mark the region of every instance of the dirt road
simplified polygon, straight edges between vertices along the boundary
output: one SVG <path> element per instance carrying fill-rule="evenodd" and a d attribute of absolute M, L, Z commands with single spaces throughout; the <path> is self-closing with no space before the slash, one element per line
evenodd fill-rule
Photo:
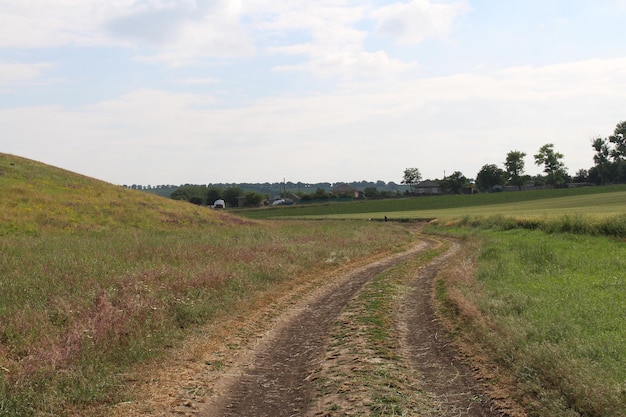
<path fill-rule="evenodd" d="M 249 357 L 217 382 L 215 391 L 196 414 L 207 417 L 226 416 L 249 417 L 372 415 L 368 402 L 359 397 L 359 389 L 350 375 L 344 376 L 341 390 L 349 392 L 341 398 L 354 398 L 349 407 L 333 404 L 329 406 L 315 381 L 320 378 L 324 363 L 337 362 L 340 353 L 329 354 L 330 333 L 339 331 L 348 334 L 353 331 L 354 321 L 346 315 L 356 296 L 379 274 L 432 248 L 437 242 L 424 238 L 421 243 L 405 252 L 365 266 L 346 275 L 300 305 L 287 311 L 279 325 L 268 332 Z M 431 300 L 433 278 L 457 248 L 455 244 L 415 272 L 405 295 L 397 301 L 398 312 L 395 322 L 398 338 L 398 357 L 421 382 L 418 390 L 427 405 L 418 413 L 403 415 L 468 416 L 501 416 L 493 408 L 469 368 L 458 359 L 458 355 L 434 316 Z M 368 362 L 367 351 L 353 348 L 344 352 L 354 362 Z M 357 365 L 345 369 L 357 372 Z M 407 390 L 408 385 L 397 390 Z M 380 415 L 391 415 L 381 411 Z"/>

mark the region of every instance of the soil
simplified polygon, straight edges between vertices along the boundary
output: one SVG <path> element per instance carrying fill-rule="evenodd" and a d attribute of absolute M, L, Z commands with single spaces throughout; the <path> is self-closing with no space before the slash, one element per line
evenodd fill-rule
<path fill-rule="evenodd" d="M 234 317 L 232 322 L 206 331 L 213 335 L 222 333 L 222 339 L 209 343 L 199 334 L 187 347 L 188 353 L 176 363 L 163 363 L 163 371 L 154 373 L 149 381 L 138 379 L 135 384 L 144 387 L 145 400 L 117 405 L 117 415 L 131 415 L 225 417 L 229 416 L 252 417 L 372 415 L 361 389 L 348 374 L 341 382 L 342 397 L 327 393 L 335 402 L 331 409 L 323 407 L 330 403 L 316 391 L 316 380 L 324 366 L 347 352 L 333 353 L 329 349 L 331 330 L 342 325 L 349 331 L 354 322 L 347 310 L 356 296 L 376 275 L 436 245 L 436 241 L 422 238 L 417 245 L 407 251 L 359 266 L 316 289 L 312 287 L 304 292 L 307 296 L 300 299 L 292 293 L 274 301 L 269 308 L 252 310 L 257 312 L 249 317 Z M 433 281 L 437 273 L 458 248 L 457 242 L 451 248 L 428 263 L 416 273 L 405 296 L 399 300 L 395 328 L 399 341 L 398 355 L 414 377 L 420 381 L 418 388 L 408 383 L 403 389 L 410 387 L 428 403 L 427 411 L 409 415 L 454 416 L 505 416 L 492 403 L 483 384 L 436 318 L 433 306 Z M 375 363 L 379 358 L 369 357 L 367 349 L 350 352 L 352 362 Z M 168 384 L 171 389 L 158 389 Z M 397 415 L 383 412 L 377 415 Z M 292 288 L 301 294 L 301 288 Z M 336 405 L 341 401 L 351 403 Z"/>

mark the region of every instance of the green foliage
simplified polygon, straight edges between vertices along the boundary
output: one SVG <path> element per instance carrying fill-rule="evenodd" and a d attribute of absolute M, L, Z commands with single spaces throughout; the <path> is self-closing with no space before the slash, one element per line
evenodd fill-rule
<path fill-rule="evenodd" d="M 261 194 L 253 192 L 248 192 L 246 193 L 245 194 L 245 201 L 244 206 L 247 207 L 258 207 L 261 203 L 264 200 L 265 196 Z"/>
<path fill-rule="evenodd" d="M 414 191 L 416 186 L 418 185 L 422 178 L 422 176 L 418 168 L 406 168 L 404 171 L 402 183 L 408 185 L 412 187 Z"/>
<path fill-rule="evenodd" d="M 564 164 L 562 161 L 564 154 L 554 151 L 554 145 L 550 143 L 542 146 L 534 157 L 536 165 L 543 165 L 546 176 L 546 183 L 553 185 L 556 185 L 564 183 L 567 175 L 566 169 Z"/>
<path fill-rule="evenodd" d="M 478 173 L 476 179 L 476 185 L 480 191 L 492 191 L 496 186 L 500 186 L 504 185 L 506 178 L 506 172 L 499 168 L 494 164 L 487 164 L 489 165 L 484 165 Z"/>
<path fill-rule="evenodd" d="M 260 210 L 244 210 L 237 213 L 252 218 L 300 217 L 307 216 L 318 218 L 328 217 L 335 218 L 382 218 L 385 214 L 390 217 L 411 219 L 422 218 L 457 219 L 467 215 L 478 216 L 488 216 L 496 214 L 531 217 L 557 215 L 581 212 L 602 216 L 611 215 L 616 212 L 623 212 L 623 208 L 626 203 L 626 185 L 590 187 L 495 193 L 483 193 L 471 195 L 401 198 L 390 200 L 369 200 L 350 203 L 312 205 L 308 206 L 273 207 Z"/>
<path fill-rule="evenodd" d="M 521 189 L 521 187 L 524 183 L 524 179 L 523 175 L 525 167 L 525 163 L 524 158 L 526 155 L 526 153 L 519 151 L 515 150 L 507 153 L 505 162 L 504 163 L 507 176 L 508 183 L 512 185 L 517 186 Z"/>
<path fill-rule="evenodd" d="M 559 416 L 574 412 L 578 415 L 595 416 L 621 416 L 626 406 L 623 382 L 626 377 L 626 329 L 623 318 L 623 300 L 626 296 L 626 278 L 623 273 L 626 250 L 621 244 L 609 238 L 567 234 L 547 234 L 541 231 L 514 230 L 505 233 L 487 234 L 488 242 L 480 252 L 478 276 L 484 291 L 468 294 L 496 324 L 485 331 L 483 342 L 497 353 L 502 364 L 510 368 L 528 395 L 538 392 L 544 393 L 531 408 L 536 415 Z M 564 219 L 558 230 L 572 229 L 585 234 L 585 223 L 579 219 Z"/>
<path fill-rule="evenodd" d="M 236 186 L 230 186 L 223 190 L 223 198 L 228 208 L 229 207 L 237 207 L 239 198 L 245 194 L 242 189 Z"/>
<path fill-rule="evenodd" d="M 455 171 L 450 175 L 440 182 L 442 188 L 444 192 L 455 194 L 460 194 L 463 190 L 469 183 L 469 181 L 460 171 Z"/>

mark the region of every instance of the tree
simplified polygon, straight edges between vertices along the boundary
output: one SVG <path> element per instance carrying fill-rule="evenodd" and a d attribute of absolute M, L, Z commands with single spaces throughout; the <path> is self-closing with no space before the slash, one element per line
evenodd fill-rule
<path fill-rule="evenodd" d="M 231 186 L 226 188 L 223 192 L 223 199 L 228 206 L 233 207 L 238 207 L 238 198 L 243 195 L 243 190 L 236 186 Z"/>
<path fill-rule="evenodd" d="M 376 187 L 367 187 L 364 189 L 364 193 L 366 197 L 366 198 L 373 199 L 380 198 L 381 194 L 380 193 Z"/>
<path fill-rule="evenodd" d="M 264 199 L 264 195 L 259 193 L 250 191 L 245 193 L 245 199 L 244 206 L 247 207 L 258 207 Z"/>
<path fill-rule="evenodd" d="M 404 170 L 404 174 L 403 179 L 400 183 L 408 185 L 412 187 L 414 192 L 417 186 L 422 178 L 421 174 L 418 168 L 408 168 Z"/>
<path fill-rule="evenodd" d="M 222 199 L 222 196 L 223 192 L 222 188 L 213 186 L 214 187 L 209 187 L 207 191 L 207 203 L 209 204 L 213 204 L 217 200 Z"/>
<path fill-rule="evenodd" d="M 460 194 L 463 189 L 469 182 L 467 178 L 459 171 L 452 172 L 452 174 L 441 181 L 441 187 L 445 192 L 449 192 L 455 194 Z"/>
<path fill-rule="evenodd" d="M 617 124 L 613 134 L 608 139 L 613 145 L 614 147 L 611 153 L 612 158 L 617 162 L 626 159 L 626 121 L 623 121 Z"/>
<path fill-rule="evenodd" d="M 484 165 L 478 173 L 476 179 L 476 185 L 480 191 L 491 191 L 494 187 L 499 185 L 503 185 L 507 174 L 505 171 L 499 168 L 494 164 L 488 164 Z"/>
<path fill-rule="evenodd" d="M 556 186 L 556 185 L 564 183 L 567 176 L 566 167 L 562 161 L 564 154 L 554 151 L 554 145 L 551 143 L 544 145 L 539 149 L 538 153 L 534 155 L 535 163 L 537 166 L 544 165 L 544 173 L 546 173 L 546 183 Z"/>
<path fill-rule="evenodd" d="M 579 169 L 573 178 L 573 181 L 579 183 L 583 183 L 587 181 L 590 175 L 588 170 L 584 169 Z"/>
<path fill-rule="evenodd" d="M 507 180 L 509 184 L 517 186 L 520 191 L 521 187 L 524 183 L 523 175 L 525 166 L 524 158 L 527 154 L 518 150 L 508 152 L 506 159 L 504 163 L 507 176 Z"/>
<path fill-rule="evenodd" d="M 596 169 L 595 174 L 597 175 L 599 184 L 604 184 L 608 181 L 613 180 L 610 178 L 611 162 L 609 159 L 613 152 L 610 148 L 610 144 L 609 140 L 598 137 L 592 141 L 592 147 L 595 151 L 593 158 Z"/>

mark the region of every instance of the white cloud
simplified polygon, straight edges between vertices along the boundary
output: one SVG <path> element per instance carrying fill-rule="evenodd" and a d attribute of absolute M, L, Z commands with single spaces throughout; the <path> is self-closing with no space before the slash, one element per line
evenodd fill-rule
<path fill-rule="evenodd" d="M 449 33 L 455 20 L 470 9 L 467 0 L 449 3 L 434 2 L 430 0 L 413 0 L 407 3 L 399 2 L 374 10 L 369 14 L 377 20 L 376 32 L 391 36 L 404 43 L 418 43 L 427 38 L 444 36 Z"/>
<path fill-rule="evenodd" d="M 607 135 L 624 116 L 626 81 L 626 59 L 584 61 L 541 67 L 518 67 L 500 71 L 410 80 L 347 84 L 333 93 L 302 96 L 267 97 L 241 107 L 224 107 L 212 96 L 143 89 L 79 110 L 71 111 L 57 107 L 46 107 L 0 110 L 0 122 L 12 142 L 3 145 L 3 150 L 57 165 L 116 183 L 159 183 L 265 181 L 285 176 L 297 181 L 372 179 L 399 180 L 403 168 L 417 165 L 426 177 L 441 177 L 444 170 L 458 170 L 472 178 L 484 163 L 501 164 L 508 150 L 519 149 L 530 155 L 545 143 L 555 143 L 571 172 L 593 165 L 589 140 L 594 135 Z M 530 173 L 534 169 L 531 159 L 527 163 Z"/>
<path fill-rule="evenodd" d="M 44 76 L 45 72 L 53 68 L 55 65 L 48 63 L 38 63 L 30 64 L 26 63 L 4 62 L 0 61 L 0 92 L 3 88 L 12 88 L 27 82 L 30 83 L 37 82 Z"/>
<path fill-rule="evenodd" d="M 248 55 L 254 50 L 253 43 L 240 23 L 241 9 L 239 2 L 226 0 L 183 0 L 177 1 L 155 0 L 48 0 L 35 4 L 21 0 L 3 0 L 0 6 L 0 47 L 35 48 L 75 45 L 84 46 L 95 45 L 131 47 L 137 49 L 150 50 L 149 54 L 144 54 L 144 59 L 176 65 L 192 63 L 207 57 L 224 57 Z"/>
<path fill-rule="evenodd" d="M 381 76 L 395 74 L 414 67 L 416 63 L 390 58 L 384 50 L 372 51 L 366 50 L 364 44 L 369 35 L 367 31 L 359 27 L 368 19 L 367 12 L 371 6 L 366 2 L 355 1 L 351 2 L 327 0 L 313 3 L 303 2 L 272 2 L 271 11 L 262 13 L 258 5 L 249 11 L 261 20 L 255 23 L 266 33 L 272 36 L 268 49 L 269 53 L 296 56 L 301 55 L 303 61 L 297 64 L 279 65 L 273 68 L 278 71 L 304 71 L 325 77 L 336 76 L 350 79 L 371 76 Z"/>

